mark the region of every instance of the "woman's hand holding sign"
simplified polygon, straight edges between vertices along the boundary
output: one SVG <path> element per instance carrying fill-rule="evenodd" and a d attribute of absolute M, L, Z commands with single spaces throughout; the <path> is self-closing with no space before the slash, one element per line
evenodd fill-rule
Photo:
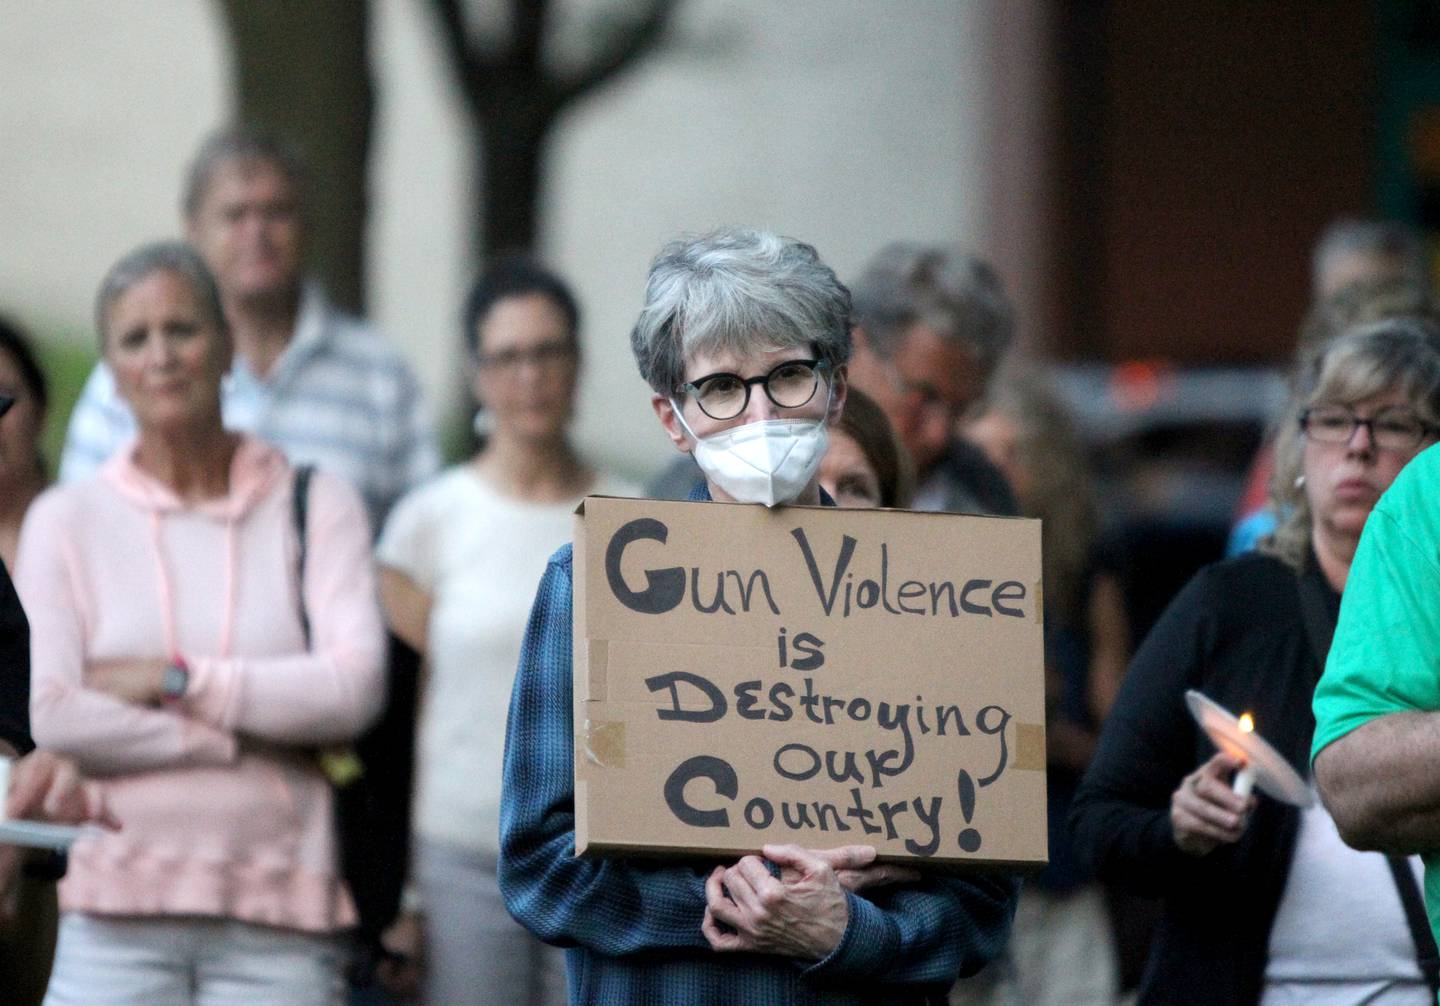
<path fill-rule="evenodd" d="M 825 850 L 806 850 L 793 845 L 765 845 L 763 858 L 749 855 L 730 868 L 716 867 L 707 881 L 707 907 L 701 930 L 715 951 L 736 951 L 759 952 L 810 959 L 824 958 L 839 944 L 849 919 L 845 891 L 858 892 L 868 888 L 918 879 L 918 871 L 902 867 L 874 864 L 875 848 L 857 845 Z M 766 859 L 780 868 L 780 878 L 771 875 Z M 720 923 L 734 931 L 723 932 Z"/>
<path fill-rule="evenodd" d="M 829 863 L 842 887 L 855 894 L 871 888 L 917 881 L 922 876 L 918 870 L 892 864 L 878 864 L 874 862 L 877 854 L 875 847 L 864 845 L 851 845 L 822 850 L 801 850 Z M 781 867 L 781 880 L 788 883 L 798 879 L 800 875 L 798 871 L 769 855 L 771 849 L 794 849 L 794 846 L 783 845 L 779 846 L 766 845 L 765 856 Z"/>
<path fill-rule="evenodd" d="M 773 877 L 760 857 L 746 856 L 732 868 L 716 867 L 707 881 L 707 907 L 701 929 L 714 950 L 768 953 L 810 959 L 824 958 L 839 944 L 849 918 L 846 895 L 830 863 L 816 854 L 793 846 L 766 846 L 765 856 L 783 868 L 793 869 L 797 878 L 789 882 Z M 721 931 L 721 922 L 734 932 Z"/>

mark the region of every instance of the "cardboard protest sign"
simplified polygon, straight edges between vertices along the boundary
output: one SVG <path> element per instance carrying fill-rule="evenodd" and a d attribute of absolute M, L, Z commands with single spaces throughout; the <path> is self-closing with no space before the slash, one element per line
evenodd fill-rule
<path fill-rule="evenodd" d="M 774 841 L 821 849 L 846 844 L 874 844 L 882 859 L 1011 866 L 1043 866 L 1047 856 L 1040 526 L 1039 521 L 891 511 L 590 498 L 576 511 L 574 673 L 576 852 L 714 855 L 738 858 Z"/>

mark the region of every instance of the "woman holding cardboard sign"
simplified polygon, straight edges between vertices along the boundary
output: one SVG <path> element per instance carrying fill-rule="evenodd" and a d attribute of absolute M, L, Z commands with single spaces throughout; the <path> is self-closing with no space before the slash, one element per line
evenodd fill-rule
<path fill-rule="evenodd" d="M 1007 931 L 1017 885 L 1008 878 L 919 877 L 911 871 L 873 865 L 874 849 L 861 845 L 819 851 L 777 845 L 736 862 L 651 863 L 620 858 L 575 856 L 572 654 L 573 559 L 570 545 L 552 556 L 536 597 L 513 691 L 506 744 L 501 821 L 500 885 L 511 913 L 545 941 L 567 947 L 571 1001 L 697 1004 L 747 1002 L 921 1003 L 941 998 L 958 975 L 972 973 L 998 952 Z M 691 498 L 763 504 L 830 503 L 817 482 L 829 430 L 844 408 L 850 340 L 849 294 L 809 245 L 761 232 L 733 229 L 666 245 L 651 267 L 644 308 L 632 333 L 632 347 L 656 414 L 677 450 L 693 453 L 707 479 Z"/>
<path fill-rule="evenodd" d="M 1206 567 L 1176 598 L 1135 655 L 1070 815 L 1077 850 L 1103 877 L 1164 900 L 1164 914 L 1141 986 L 1141 1003 L 1435 1002 L 1434 974 L 1423 974 L 1421 941 L 1430 935 L 1402 906 L 1415 888 L 1417 862 L 1351 850 L 1341 842 L 1334 821 L 1318 802 L 1303 811 L 1268 797 L 1236 794 L 1230 781 L 1241 764 L 1215 749 L 1187 712 L 1183 693 L 1194 688 L 1236 713 L 1252 712 L 1254 728 L 1304 775 L 1315 724 L 1310 708 L 1359 536 L 1376 502 L 1406 464 L 1440 434 L 1440 332 L 1422 322 L 1394 319 L 1353 329 L 1307 366 L 1279 441 L 1272 501 L 1285 518 L 1261 552 Z"/>

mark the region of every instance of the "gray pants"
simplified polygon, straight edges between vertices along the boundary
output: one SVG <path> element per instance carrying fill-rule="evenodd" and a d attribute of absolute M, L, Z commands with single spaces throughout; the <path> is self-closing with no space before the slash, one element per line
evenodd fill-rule
<path fill-rule="evenodd" d="M 178 917 L 112 917 L 66 912 L 60 923 L 57 955 L 44 1006 L 225 1006 L 337 1006 L 342 1002 L 344 946 L 338 937 L 256 925 L 229 919 Z"/>
<path fill-rule="evenodd" d="M 426 949 L 425 1001 L 433 1006 L 480 1006 L 497 1003 L 537 1006 L 563 1006 L 567 1000 L 564 956 L 561 950 L 543 944 L 509 916 L 498 889 L 495 858 L 422 837 L 416 839 L 415 873 L 424 912 Z"/>

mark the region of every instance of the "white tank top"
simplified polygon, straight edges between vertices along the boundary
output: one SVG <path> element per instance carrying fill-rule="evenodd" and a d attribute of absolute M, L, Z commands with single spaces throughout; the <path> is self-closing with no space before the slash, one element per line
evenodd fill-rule
<path fill-rule="evenodd" d="M 1318 800 L 1303 812 L 1286 886 L 1270 936 L 1262 1006 L 1340 1006 L 1363 1002 L 1371 1006 L 1427 1006 L 1434 1002 L 1418 966 L 1415 946 L 1389 866 L 1383 853 L 1355 851 L 1343 843 L 1334 821 Z M 1424 869 L 1418 856 L 1409 858 L 1420 884 Z"/>

